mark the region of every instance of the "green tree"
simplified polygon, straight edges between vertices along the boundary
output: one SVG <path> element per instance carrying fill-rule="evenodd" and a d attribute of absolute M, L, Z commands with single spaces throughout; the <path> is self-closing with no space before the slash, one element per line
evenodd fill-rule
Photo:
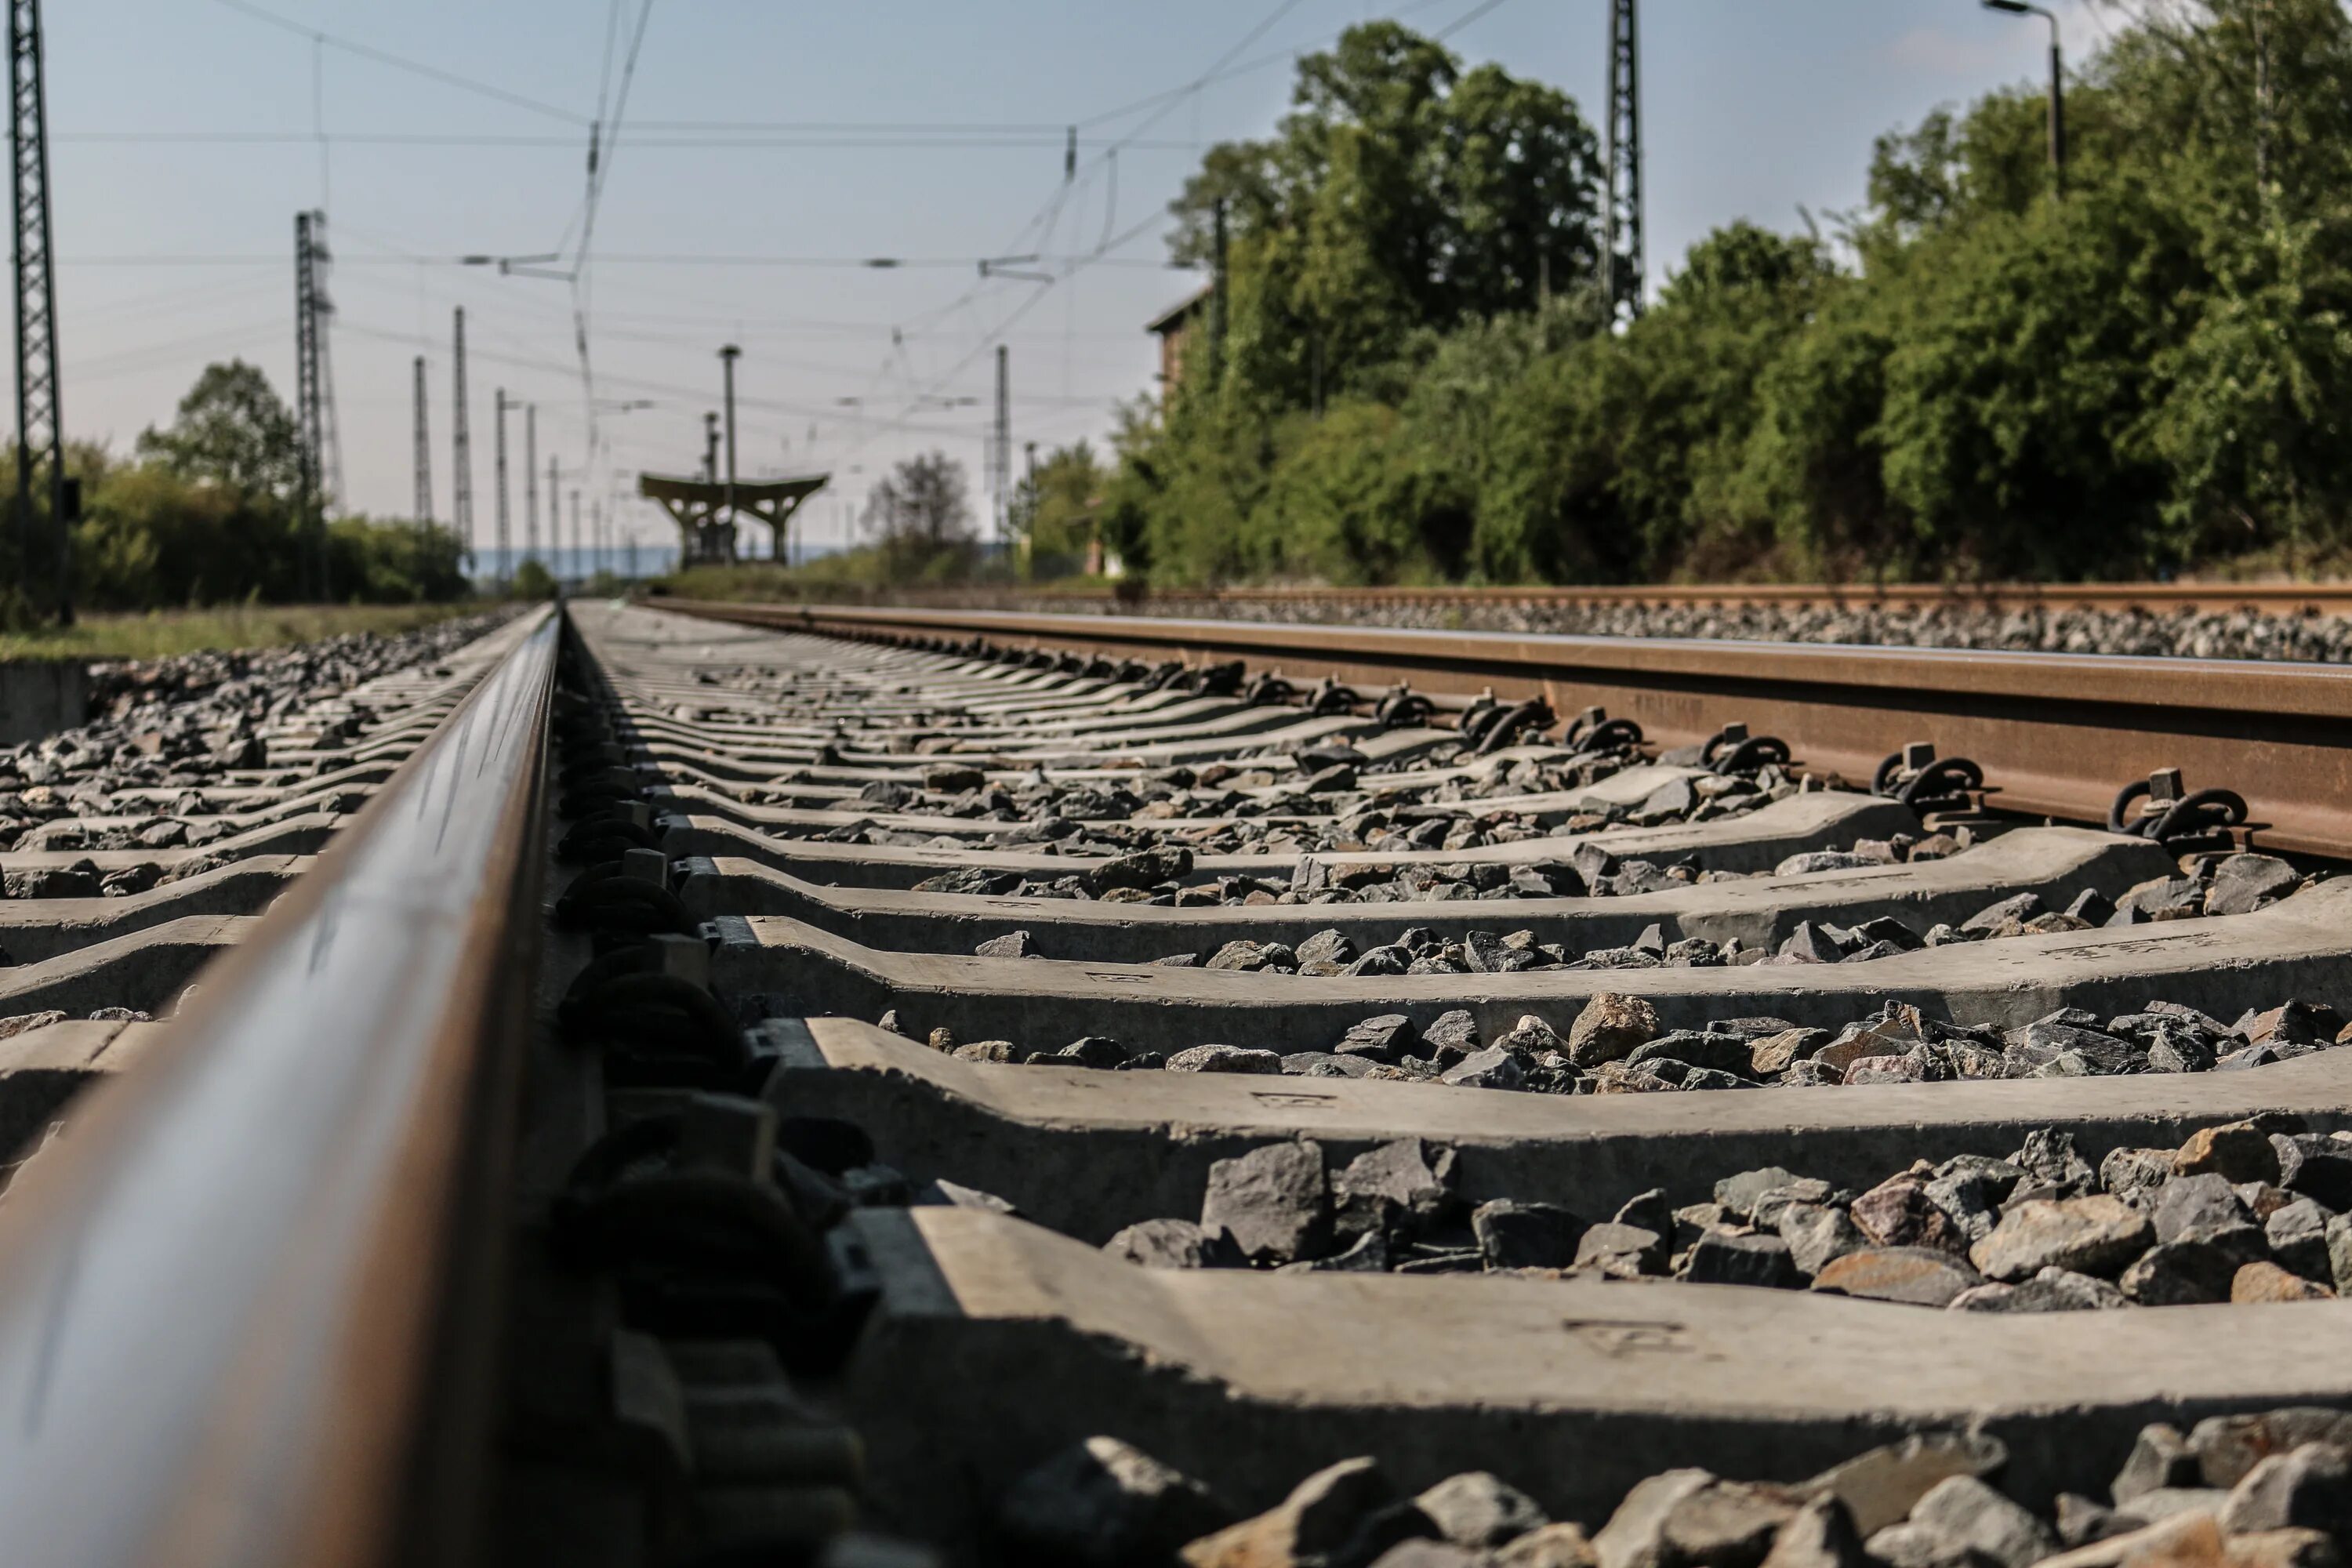
<path fill-rule="evenodd" d="M 1036 576 L 1066 575 L 1081 570 L 1096 529 L 1096 516 L 1108 474 L 1087 442 L 1082 440 L 1074 445 L 1056 448 L 1017 483 L 1008 509 L 1012 528 L 1027 546 L 1030 574 Z"/>
<path fill-rule="evenodd" d="M 1180 225 L 1171 247 L 1177 263 L 1204 267 L 1213 262 L 1215 205 L 1227 205 L 1229 319 L 1225 370 L 1246 399 L 1271 409 L 1305 407 L 1357 389 L 1394 358 L 1414 330 L 1536 305 L 1547 281 L 1563 291 L 1596 268 L 1596 139 L 1565 94 L 1487 65 L 1467 69 L 1444 47 L 1390 21 L 1349 27 L 1335 48 L 1300 60 L 1292 111 L 1271 140 L 1218 145 L 1173 205 Z"/>
<path fill-rule="evenodd" d="M 260 370 L 240 360 L 208 365 L 179 405 L 173 425 L 167 430 L 148 429 L 138 439 L 137 451 L 179 477 L 236 489 L 256 497 L 291 498 L 299 481 L 300 448 L 296 421 Z"/>

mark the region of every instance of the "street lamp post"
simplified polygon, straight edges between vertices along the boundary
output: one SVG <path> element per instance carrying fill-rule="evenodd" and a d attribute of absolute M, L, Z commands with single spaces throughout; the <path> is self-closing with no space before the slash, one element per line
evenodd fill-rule
<path fill-rule="evenodd" d="M 2064 195 L 2065 141 L 2063 83 L 2063 58 L 2059 20 L 2050 9 L 2021 0 L 1980 0 L 1985 8 L 2017 15 L 2039 16 L 2048 22 L 2051 30 L 2048 129 L 2049 153 L 2055 195 Z"/>

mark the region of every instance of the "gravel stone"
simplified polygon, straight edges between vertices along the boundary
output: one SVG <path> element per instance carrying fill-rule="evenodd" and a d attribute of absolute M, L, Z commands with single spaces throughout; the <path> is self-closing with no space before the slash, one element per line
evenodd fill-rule
<path fill-rule="evenodd" d="M 1097 1436 L 1056 1454 L 1021 1476 L 1005 1493 L 999 1509 L 999 1522 L 1009 1540 L 1044 1561 L 1086 1568 L 1122 1568 L 1139 1562 L 1168 1562 L 1187 1542 L 1229 1524 L 1234 1514 L 1202 1485 L 1139 1449 L 1110 1436 Z"/>
<path fill-rule="evenodd" d="M 1769 1288 L 1792 1289 L 1800 1283 L 1788 1243 L 1778 1237 L 1714 1230 L 1703 1233 L 1690 1247 L 1684 1274 L 1690 1283 L 1762 1286 Z"/>
<path fill-rule="evenodd" d="M 1900 1568 L 1929 1563 L 1946 1564 L 1963 1560 L 1965 1554 L 1979 1554 L 2003 1568 L 2024 1568 L 2052 1553 L 2056 1544 L 2053 1533 L 2031 1513 L 1973 1476 L 1955 1476 L 1938 1483 L 1923 1497 L 1906 1521 L 1869 1537 L 1869 1553 Z"/>
<path fill-rule="evenodd" d="M 1576 1067 L 1591 1068 L 1604 1062 L 1621 1060 L 1658 1033 L 1658 1019 L 1654 1008 L 1644 1000 L 1611 992 L 1595 993 L 1571 1025 L 1566 1055 Z"/>
<path fill-rule="evenodd" d="M 2124 1270 L 2118 1284 L 2127 1297 L 2144 1307 L 2210 1303 L 2228 1300 L 2240 1261 L 2221 1247 L 2203 1240 L 2161 1244 L 2150 1248 Z"/>
<path fill-rule="evenodd" d="M 1811 1280 L 1812 1290 L 1936 1308 L 1947 1307 L 1959 1294 L 1983 1283 L 1981 1276 L 1948 1250 L 1936 1247 L 1906 1246 L 1860 1249 L 1842 1255 L 1824 1265 Z"/>
<path fill-rule="evenodd" d="M 2317 1530 L 2337 1537 L 2352 1537 L 2352 1455 L 2332 1444 L 2305 1443 L 2284 1454 L 2274 1454 L 2260 1460 L 2231 1491 L 2219 1517 L 2222 1528 L 2234 1535 L 2293 1528 Z"/>
<path fill-rule="evenodd" d="M 1193 1222 L 1178 1218 L 1153 1218 L 1125 1227 L 1104 1244 L 1104 1252 L 1147 1268 L 1195 1268 L 1236 1266 L 1243 1261 L 1237 1249 L 1223 1231 L 1210 1232 Z"/>
<path fill-rule="evenodd" d="M 1443 1074 L 1440 1081 L 1451 1085 L 1481 1089 L 1511 1089 L 1519 1088 L 1526 1080 L 1526 1073 L 1514 1055 L 1500 1045 L 1472 1053 Z"/>
<path fill-rule="evenodd" d="M 1969 1248 L 1969 1259 L 1987 1278 L 2014 1283 L 2052 1267 L 2095 1274 L 2118 1269 L 2147 1248 L 2154 1235 L 2147 1219 L 2118 1200 L 2105 1194 L 2059 1200 L 2032 1199 L 2011 1207 L 1990 1234 Z"/>
<path fill-rule="evenodd" d="M 2111 1496 L 2117 1504 L 2126 1503 L 2146 1493 L 2158 1489 L 2198 1486 L 2202 1478 L 2198 1455 L 2177 1427 L 2166 1423 L 2144 1425 L 2135 1440 L 2134 1447 L 2111 1487 Z"/>
<path fill-rule="evenodd" d="M 2260 1260 L 2242 1265 L 2233 1275 L 2228 1298 L 2232 1303 L 2246 1304 L 2335 1299 L 2336 1293 L 2330 1287 L 2307 1280 L 2268 1260 Z"/>
<path fill-rule="evenodd" d="M 2241 853 L 2228 857 L 2216 867 L 2203 900 L 2203 912 L 2216 916 L 2249 913 L 2294 892 L 2301 885 L 2301 874 L 2286 862 L 2272 857 L 2251 853 Z"/>
<path fill-rule="evenodd" d="M 1165 1068 L 1171 1071 L 1241 1073 L 1245 1074 L 1280 1074 L 1283 1058 L 1269 1050 L 1213 1044 L 1190 1047 L 1169 1058 Z"/>
<path fill-rule="evenodd" d="M 1952 1303 L 1962 1310 L 2011 1313 L 2116 1310 L 2130 1305 L 2129 1298 L 2114 1284 L 2090 1276 L 2048 1267 L 2030 1279 L 2019 1285 L 1990 1287 L 1981 1292 L 1972 1292 L 1970 1300 Z"/>
<path fill-rule="evenodd" d="M 2174 1169 L 2179 1174 L 2219 1173 L 2233 1184 L 2248 1182 L 2277 1182 L 2281 1174 L 2278 1157 L 2268 1138 L 2252 1121 L 2238 1121 L 2198 1131 L 2183 1143 L 2175 1157 Z"/>
<path fill-rule="evenodd" d="M 1473 1016 L 1466 1010 L 1456 1009 L 1444 1013 L 1422 1032 L 1422 1042 L 1426 1054 L 1443 1061 L 1449 1056 L 1457 1060 L 1479 1049 L 1483 1042 Z"/>
<path fill-rule="evenodd" d="M 1217 1161 L 1210 1168 L 1200 1223 L 1202 1229 L 1229 1231 L 1244 1256 L 1255 1263 L 1286 1262 L 1324 1256 L 1332 1239 L 1331 1205 L 1320 1146 L 1307 1141 L 1269 1144 L 1235 1158 Z"/>
<path fill-rule="evenodd" d="M 1452 1477 L 1421 1492 L 1413 1501 L 1436 1526 L 1445 1541 L 1459 1547 L 1480 1551 L 1501 1546 L 1549 1523 L 1546 1514 L 1534 1500 L 1498 1478 L 1486 1472 L 1469 1472 Z"/>
<path fill-rule="evenodd" d="M 1186 1568 L 1278 1568 L 1285 1564 L 1305 1564 L 1352 1547 L 1372 1517 L 1395 1499 L 1395 1489 L 1371 1458 L 1359 1458 L 1340 1461 L 1304 1479 L 1273 1510 L 1190 1542 L 1180 1552 Z M 1352 1560 L 1369 1562 L 1378 1555 L 1377 1550 L 1349 1554 Z"/>
<path fill-rule="evenodd" d="M 1019 959 L 1041 956 L 1030 931 L 1024 928 L 979 943 L 974 950 L 975 955 L 989 958 Z"/>
<path fill-rule="evenodd" d="M 1496 1268 L 1567 1268 L 1577 1261 L 1579 1240 L 1586 1228 L 1583 1221 L 1569 1211 L 1551 1205 L 1496 1200 L 1479 1205 L 1472 1215 L 1472 1228 L 1487 1266 Z"/>
<path fill-rule="evenodd" d="M 1339 1235 L 1346 1237 L 1370 1232 L 1391 1234 L 1440 1221 L 1454 1207 L 1454 1185 L 1456 1158 L 1453 1149 L 1429 1146 L 1417 1139 L 1403 1139 L 1380 1145 L 1358 1155 L 1330 1179 Z"/>
<path fill-rule="evenodd" d="M 1779 1234 L 1790 1247 L 1791 1258 L 1799 1271 L 1808 1276 L 1817 1276 L 1833 1260 L 1869 1247 L 1871 1243 L 1842 1208 L 1809 1204 L 1791 1204 L 1780 1211 L 1775 1224 Z"/>

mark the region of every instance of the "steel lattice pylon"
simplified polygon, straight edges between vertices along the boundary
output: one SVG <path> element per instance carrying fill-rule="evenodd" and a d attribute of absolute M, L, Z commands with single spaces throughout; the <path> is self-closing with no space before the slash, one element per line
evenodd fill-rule
<path fill-rule="evenodd" d="M 1610 77 L 1606 178 L 1604 195 L 1606 231 L 1603 281 L 1612 313 L 1637 318 L 1642 310 L 1645 268 L 1643 246 L 1637 29 L 1637 0 L 1611 0 Z"/>
<path fill-rule="evenodd" d="M 306 585 L 323 602 L 329 595 L 325 580 L 321 465 L 323 447 L 320 402 L 320 326 L 321 305 L 319 273 L 318 214 L 302 212 L 296 215 L 297 374 L 296 410 L 298 427 L 299 523 L 306 563 Z"/>
<path fill-rule="evenodd" d="M 45 557 L 50 571 L 49 596 L 61 623 L 72 622 L 68 492 L 64 468 L 51 235 L 51 212 L 39 0 L 10 0 L 10 20 L 17 416 L 16 488 L 13 540 L 21 585 L 28 604 L 39 604 L 43 595 L 33 587 Z M 35 496 L 46 490 L 47 530 L 39 529 Z"/>

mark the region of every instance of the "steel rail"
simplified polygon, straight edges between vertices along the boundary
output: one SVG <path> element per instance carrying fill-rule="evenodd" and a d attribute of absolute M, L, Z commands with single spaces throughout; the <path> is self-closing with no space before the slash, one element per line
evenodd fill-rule
<path fill-rule="evenodd" d="M 1158 607 L 1283 606 L 1310 619 L 1318 613 L 1371 608 L 1433 608 L 1652 607 L 2016 610 L 2140 610 L 2151 614 L 2254 610 L 2274 615 L 2352 615 L 2352 583 L 2169 583 L 1815 584 L 1345 587 L 1310 586 L 1149 589 L 1129 597 L 1099 589 L 890 589 L 891 602 L 924 609 L 1049 608 L 1055 613 L 1158 614 Z"/>
<path fill-rule="evenodd" d="M 0 1212 L 0 1552 L 12 1568 L 455 1562 L 478 1484 L 502 1204 L 490 1202 L 509 1141 L 516 1047 L 529 1022 L 528 973 L 537 921 L 538 850 L 559 623 L 543 611 L 539 621 L 271 911 L 255 935 L 221 962 L 143 1066 L 98 1093 L 58 1142 L 26 1166 Z"/>
<path fill-rule="evenodd" d="M 1424 692 L 1543 696 L 1564 715 L 1593 705 L 1638 721 L 1651 740 L 1672 746 L 1708 738 L 1727 720 L 1787 739 L 1808 766 L 1866 783 L 1883 757 L 1919 740 L 1983 764 L 2003 810 L 2102 824 L 2119 788 L 2160 768 L 2179 767 L 2189 787 L 2229 786 L 2246 795 L 2271 848 L 2342 858 L 2352 855 L 2352 669 L 2330 665 L 1697 639 L 1649 639 L 1192 619 L 663 601 L 663 607 L 704 618 L 851 637 L 985 637 L 1003 643 L 1160 659 L 1244 659 L 1318 679 L 1327 672 L 1369 694 L 1402 680 Z"/>

